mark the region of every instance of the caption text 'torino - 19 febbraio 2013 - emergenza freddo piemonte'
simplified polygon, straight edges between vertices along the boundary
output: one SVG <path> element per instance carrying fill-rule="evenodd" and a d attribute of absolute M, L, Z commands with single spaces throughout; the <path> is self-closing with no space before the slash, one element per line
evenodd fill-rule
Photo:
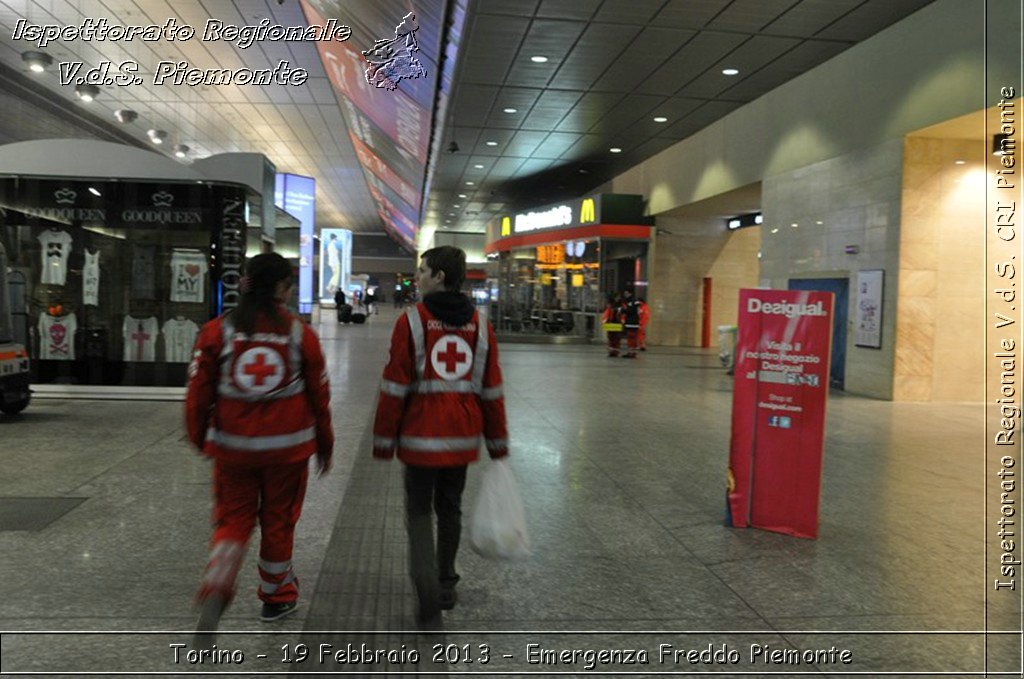
<path fill-rule="evenodd" d="M 12 40 L 29 42 L 41 49 L 52 43 L 77 41 L 126 43 L 136 41 L 186 42 L 195 39 L 205 42 L 224 42 L 245 50 L 260 41 L 299 41 L 312 42 L 349 40 L 353 29 L 331 18 L 322 26 L 287 26 L 276 24 L 265 18 L 255 25 L 236 25 L 213 19 L 206 21 L 201 30 L 172 18 L 160 24 L 122 26 L 103 18 L 86 18 L 79 25 L 35 24 L 23 19 L 16 23 L 12 36 Z M 306 69 L 294 67 L 285 59 L 272 68 L 197 68 L 185 61 L 161 60 L 152 69 L 152 85 L 301 85 L 309 78 Z M 117 63 L 105 60 L 88 69 L 82 61 L 63 61 L 58 64 L 61 85 L 84 84 L 115 86 L 142 85 L 146 68 L 135 61 L 127 60 Z"/>

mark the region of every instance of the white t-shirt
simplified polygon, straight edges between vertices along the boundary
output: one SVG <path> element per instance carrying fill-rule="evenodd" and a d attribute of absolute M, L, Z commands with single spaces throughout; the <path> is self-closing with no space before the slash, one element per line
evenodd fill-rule
<path fill-rule="evenodd" d="M 204 299 L 204 280 L 208 267 L 205 256 L 201 253 L 188 251 L 173 250 L 170 266 L 172 271 L 171 290 L 170 300 L 174 302 L 187 302 L 202 303 Z"/>
<path fill-rule="evenodd" d="M 126 315 L 123 326 L 124 351 L 123 356 L 125 361 L 140 362 L 154 362 L 158 330 L 158 321 L 154 316 L 143 319 L 137 319 Z"/>
<path fill-rule="evenodd" d="M 72 243 L 72 237 L 64 231 L 50 229 L 37 236 L 41 246 L 41 257 L 42 263 L 41 284 L 58 285 L 62 286 L 66 283 L 67 265 Z"/>
<path fill-rule="evenodd" d="M 98 306 L 98 294 L 100 274 L 99 264 L 100 252 L 90 253 L 87 249 L 84 253 L 85 259 L 83 270 L 83 301 L 84 305 Z"/>
<path fill-rule="evenodd" d="M 199 329 L 198 325 L 191 320 L 183 319 L 172 319 L 165 322 L 163 327 L 164 343 L 167 362 L 178 363 L 189 363 L 192 358 L 192 352 Z"/>
<path fill-rule="evenodd" d="M 77 320 L 74 312 L 64 316 L 55 317 L 48 314 L 41 314 L 38 325 L 40 341 L 40 360 L 74 360 L 74 336 L 77 329 Z"/>

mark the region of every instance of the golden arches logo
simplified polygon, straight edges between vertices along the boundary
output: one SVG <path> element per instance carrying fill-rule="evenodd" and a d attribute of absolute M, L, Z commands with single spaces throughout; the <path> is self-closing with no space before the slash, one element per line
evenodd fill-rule
<path fill-rule="evenodd" d="M 581 202 L 580 217 L 580 223 L 596 222 L 594 198 L 586 198 Z"/>
<path fill-rule="evenodd" d="M 503 237 L 511 235 L 511 218 L 507 216 L 502 218 L 501 227 L 501 236 Z"/>

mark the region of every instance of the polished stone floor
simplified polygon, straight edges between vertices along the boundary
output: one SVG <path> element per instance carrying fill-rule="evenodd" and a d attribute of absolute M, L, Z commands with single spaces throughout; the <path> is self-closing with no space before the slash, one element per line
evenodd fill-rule
<path fill-rule="evenodd" d="M 465 547 L 460 554 L 459 604 L 434 626 L 418 629 L 405 561 L 400 464 L 371 460 L 368 440 L 377 387 L 395 312 L 386 308 L 365 326 L 318 325 L 331 370 L 337 449 L 334 473 L 311 482 L 294 556 L 303 596 L 299 614 L 275 624 L 260 624 L 253 549 L 240 576 L 240 596 L 224 617 L 218 649 L 235 662 L 190 664 L 191 601 L 206 556 L 210 509 L 209 464 L 185 445 L 180 403 L 36 400 L 22 417 L 0 419 L 0 674 L 233 672 L 247 674 L 301 672 L 390 673 L 532 673 L 542 677 L 569 672 L 630 676 L 708 673 L 747 676 L 843 672 L 869 676 L 1021 674 L 1021 635 L 981 632 L 1020 630 L 1020 591 L 992 593 L 984 542 L 993 530 L 985 515 L 984 424 L 980 404 L 894 404 L 834 393 L 829 405 L 819 540 L 723 527 L 731 386 L 712 351 L 654 349 L 635 361 L 607 359 L 599 346 L 502 345 L 514 467 L 527 511 L 534 555 L 522 562 L 487 561 Z M 471 509 L 485 461 L 471 469 L 465 508 Z M 350 650 L 381 651 L 376 664 L 352 664 Z M 844 665 L 832 649 L 849 651 L 852 662 Z"/>

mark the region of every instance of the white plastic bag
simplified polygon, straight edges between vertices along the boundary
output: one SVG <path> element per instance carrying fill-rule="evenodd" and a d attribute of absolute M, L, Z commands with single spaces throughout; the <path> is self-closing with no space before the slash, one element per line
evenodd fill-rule
<path fill-rule="evenodd" d="M 470 543 L 474 551 L 487 558 L 502 559 L 513 559 L 524 558 L 530 554 L 524 511 L 514 476 L 506 460 L 502 458 L 490 462 L 485 469 L 481 487 L 470 522 Z"/>

